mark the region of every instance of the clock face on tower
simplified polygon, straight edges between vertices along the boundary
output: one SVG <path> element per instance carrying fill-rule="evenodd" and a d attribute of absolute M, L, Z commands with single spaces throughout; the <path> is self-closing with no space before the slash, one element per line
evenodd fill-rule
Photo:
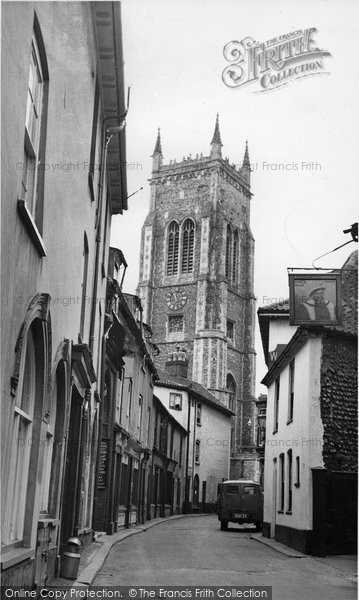
<path fill-rule="evenodd" d="M 166 299 L 166 303 L 168 307 L 172 310 L 178 310 L 184 306 L 186 304 L 187 300 L 187 295 L 185 291 L 180 291 L 180 290 L 176 288 L 176 289 L 167 293 Z"/>

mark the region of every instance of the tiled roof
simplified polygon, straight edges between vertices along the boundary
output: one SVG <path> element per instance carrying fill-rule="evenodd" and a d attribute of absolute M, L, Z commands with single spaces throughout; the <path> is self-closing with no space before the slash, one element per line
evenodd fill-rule
<path fill-rule="evenodd" d="M 199 396 L 209 404 L 227 414 L 230 415 L 235 414 L 218 400 L 215 396 L 199 383 L 180 377 L 174 376 L 164 371 L 158 371 L 159 380 L 155 381 L 155 385 L 158 386 L 173 387 L 177 389 L 183 389 L 194 393 Z"/>
<path fill-rule="evenodd" d="M 285 299 L 271 304 L 262 306 L 258 308 L 258 314 L 269 313 L 277 313 L 279 312 L 284 314 L 288 313 L 289 315 L 289 299 Z"/>

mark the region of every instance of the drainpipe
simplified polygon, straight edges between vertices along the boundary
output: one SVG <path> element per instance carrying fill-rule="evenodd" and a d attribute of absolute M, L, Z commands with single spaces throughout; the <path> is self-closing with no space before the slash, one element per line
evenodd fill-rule
<path fill-rule="evenodd" d="M 107 167 L 107 160 L 108 146 L 112 138 L 116 133 L 120 133 L 125 126 L 125 119 L 127 114 L 127 110 L 123 115 L 119 117 L 109 116 L 104 118 L 103 123 L 103 129 L 102 152 L 101 151 L 102 161 L 98 189 L 98 195 L 99 199 L 98 206 L 98 210 L 95 227 L 96 227 L 96 243 L 95 266 L 93 285 L 91 312 L 89 342 L 89 346 L 91 353 L 93 352 L 94 340 L 94 335 L 96 308 L 98 282 L 101 240 L 102 238 L 102 231 L 103 191 L 105 174 Z M 106 121 L 115 119 L 119 120 L 120 124 L 118 126 L 106 128 Z"/>

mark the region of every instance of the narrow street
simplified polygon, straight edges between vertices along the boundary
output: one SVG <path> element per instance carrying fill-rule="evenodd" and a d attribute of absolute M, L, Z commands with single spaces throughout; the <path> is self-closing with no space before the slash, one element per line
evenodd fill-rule
<path fill-rule="evenodd" d="M 209 586 L 230 585 L 256 586 L 260 585 L 273 586 L 273 600 L 348 600 L 356 598 L 356 584 L 347 577 L 338 574 L 338 570 L 313 558 L 290 558 L 250 538 L 252 527 L 234 525 L 225 532 L 220 531 L 216 514 L 202 517 L 192 517 L 170 521 L 154 527 L 145 532 L 131 537 L 113 547 L 103 566 L 92 585 L 97 586 L 126 585 L 132 586 L 149 585 Z"/>

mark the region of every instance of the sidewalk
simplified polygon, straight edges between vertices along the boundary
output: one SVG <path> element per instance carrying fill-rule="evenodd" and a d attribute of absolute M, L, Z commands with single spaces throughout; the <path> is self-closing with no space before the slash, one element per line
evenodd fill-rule
<path fill-rule="evenodd" d="M 342 577 L 351 581 L 357 582 L 357 555 L 335 555 L 324 557 L 317 557 L 301 553 L 293 549 L 270 538 L 263 537 L 261 533 L 259 533 L 250 535 L 250 538 L 267 546 L 272 548 L 274 550 L 291 558 L 298 558 L 302 559 L 305 558 L 314 560 L 335 570 L 337 575 Z"/>
<path fill-rule="evenodd" d="M 172 520 L 182 518 L 208 516 L 208 513 L 198 514 L 192 513 L 187 515 L 182 514 L 163 518 L 156 518 L 142 525 L 138 525 L 129 529 L 122 530 L 112 535 L 102 535 L 93 542 L 84 548 L 81 555 L 78 574 L 76 580 L 71 580 L 60 577 L 51 581 L 47 587 L 51 588 L 60 587 L 65 587 L 90 586 L 96 577 L 102 566 L 112 547 L 116 544 L 135 534 L 142 533 L 154 526 Z"/>

